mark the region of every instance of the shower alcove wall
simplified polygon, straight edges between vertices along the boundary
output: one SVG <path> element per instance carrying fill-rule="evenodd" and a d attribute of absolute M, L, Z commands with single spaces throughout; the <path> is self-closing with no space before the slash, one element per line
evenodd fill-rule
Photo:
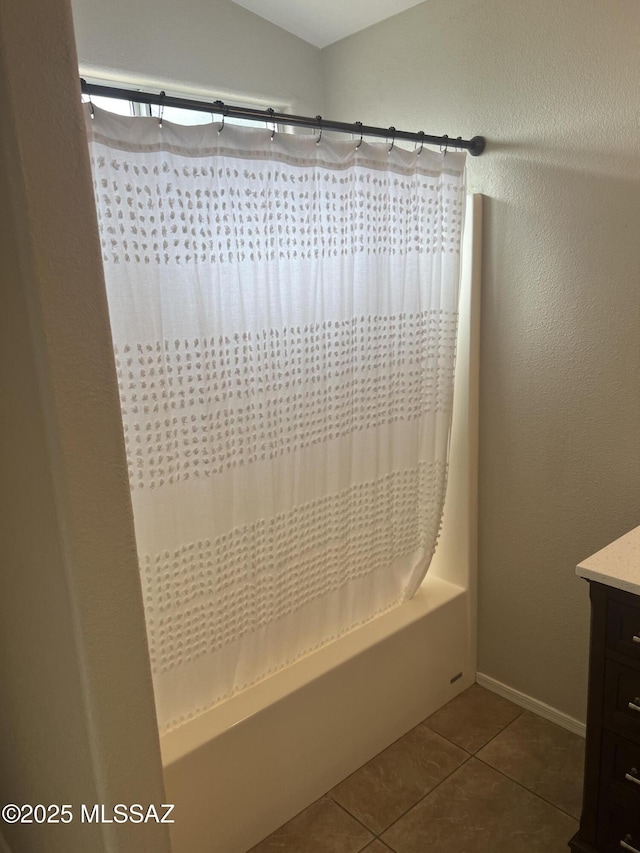
<path fill-rule="evenodd" d="M 468 196 L 465 226 L 456 371 L 449 477 L 442 530 L 436 553 L 426 578 L 414 598 L 161 737 L 167 803 L 175 803 L 175 822 L 171 828 L 173 853 L 243 853 L 476 680 L 476 650 L 477 441 L 481 206 L 481 196 Z"/>

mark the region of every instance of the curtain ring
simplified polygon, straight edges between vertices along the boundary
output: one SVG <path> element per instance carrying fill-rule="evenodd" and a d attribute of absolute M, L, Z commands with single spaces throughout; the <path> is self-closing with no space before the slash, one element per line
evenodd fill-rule
<path fill-rule="evenodd" d="M 419 133 L 420 139 L 420 143 L 421 141 L 420 147 L 417 153 L 418 157 L 422 152 L 424 145 L 424 139 L 425 135 L 424 131 L 420 131 Z"/>
<path fill-rule="evenodd" d="M 355 146 L 355 150 L 358 150 L 361 146 L 363 141 L 362 122 L 358 121 L 356 121 L 353 125 L 360 128 L 360 139 L 357 145 Z"/>
<path fill-rule="evenodd" d="M 390 154 L 393 149 L 395 144 L 395 140 L 396 128 L 392 126 L 388 128 L 391 133 L 392 131 L 392 139 L 391 144 L 388 150 L 388 154 L 389 152 Z"/>
<path fill-rule="evenodd" d="M 319 114 L 318 116 L 317 114 L 316 119 L 318 121 L 319 127 L 319 135 L 316 140 L 316 145 L 319 145 L 320 141 L 321 141 L 323 132 L 322 122 L 322 118 Z"/>
<path fill-rule="evenodd" d="M 273 142 L 276 131 L 276 126 L 273 116 L 274 118 L 274 112 L 275 112 L 273 108 L 269 108 L 267 111 L 269 114 L 273 123 L 273 127 L 271 133 L 271 142 L 272 140 Z"/>
<path fill-rule="evenodd" d="M 226 115 L 228 111 L 228 107 L 220 100 L 216 100 L 213 104 L 217 111 L 221 112 L 222 116 L 222 120 L 219 128 L 217 129 L 219 134 L 224 128 Z"/>
<path fill-rule="evenodd" d="M 443 156 L 446 156 L 447 152 L 448 144 L 449 139 L 448 134 L 444 134 L 443 138 L 444 142 L 444 152 L 442 144 L 440 147 L 440 152 L 443 153 Z"/>
<path fill-rule="evenodd" d="M 160 93 L 159 110 L 158 125 L 161 129 L 163 122 L 164 104 L 164 99 L 167 95 L 163 89 Z"/>

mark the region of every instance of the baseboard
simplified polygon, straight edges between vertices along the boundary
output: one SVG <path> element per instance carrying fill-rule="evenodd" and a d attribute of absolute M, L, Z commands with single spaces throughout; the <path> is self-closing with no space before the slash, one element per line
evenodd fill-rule
<path fill-rule="evenodd" d="M 476 681 L 479 685 L 548 720 L 584 738 L 586 733 L 586 725 L 578 720 L 550 706 L 545 703 L 506 685 L 491 677 L 479 672 L 476 675 Z"/>

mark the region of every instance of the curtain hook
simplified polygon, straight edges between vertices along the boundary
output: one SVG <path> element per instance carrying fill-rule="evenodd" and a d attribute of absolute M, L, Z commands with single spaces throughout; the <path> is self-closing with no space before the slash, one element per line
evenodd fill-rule
<path fill-rule="evenodd" d="M 319 114 L 318 116 L 317 114 L 316 119 L 318 121 L 319 127 L 319 135 L 317 139 L 316 140 L 316 145 L 320 145 L 319 144 L 322 138 L 323 129 L 322 124 L 322 118 Z"/>
<path fill-rule="evenodd" d="M 355 150 L 358 150 L 361 146 L 363 141 L 362 122 L 358 121 L 356 121 L 353 125 L 360 128 L 360 139 L 358 143 L 355 147 Z"/>
<path fill-rule="evenodd" d="M 92 120 L 95 119 L 95 110 L 92 101 L 90 93 L 88 89 L 87 83 L 85 79 L 81 77 L 81 89 L 82 93 L 88 98 L 88 103 L 90 107 L 90 112 Z"/>
<path fill-rule="evenodd" d="M 395 144 L 395 140 L 396 128 L 392 126 L 388 128 L 390 129 L 389 130 L 392 134 L 392 139 L 391 144 L 388 150 L 388 154 L 389 152 L 390 154 L 393 149 Z"/>
<path fill-rule="evenodd" d="M 422 152 L 424 145 L 424 139 L 425 135 L 424 131 L 420 131 L 419 133 L 420 139 L 420 143 L 421 141 L 420 147 L 417 153 L 418 157 Z"/>
<path fill-rule="evenodd" d="M 446 157 L 449 139 L 448 134 L 444 134 L 443 138 L 444 142 L 444 153 L 443 151 L 443 147 L 441 144 L 440 148 L 440 152 L 444 154 L 442 155 Z"/>
<path fill-rule="evenodd" d="M 225 119 L 228 109 L 228 107 L 220 100 L 215 100 L 213 106 L 219 109 L 217 111 L 221 112 L 222 116 L 222 120 L 219 128 L 218 129 L 218 133 L 221 133 L 224 128 L 225 124 Z"/>
<path fill-rule="evenodd" d="M 273 126 L 271 134 L 271 142 L 272 140 L 273 142 L 276 131 L 276 124 L 274 118 L 274 112 L 275 112 L 273 108 L 269 108 L 267 111 L 269 114 L 273 122 Z"/>
<path fill-rule="evenodd" d="M 158 124 L 159 128 L 162 128 L 163 121 L 164 105 L 164 99 L 167 95 L 163 89 L 160 93 L 159 109 Z"/>

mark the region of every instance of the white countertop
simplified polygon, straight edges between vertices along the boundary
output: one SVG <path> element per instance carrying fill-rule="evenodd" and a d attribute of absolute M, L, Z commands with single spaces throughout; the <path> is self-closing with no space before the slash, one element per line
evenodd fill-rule
<path fill-rule="evenodd" d="M 594 581 L 629 592 L 640 595 L 640 525 L 577 565 L 576 574 L 583 578 Z"/>

